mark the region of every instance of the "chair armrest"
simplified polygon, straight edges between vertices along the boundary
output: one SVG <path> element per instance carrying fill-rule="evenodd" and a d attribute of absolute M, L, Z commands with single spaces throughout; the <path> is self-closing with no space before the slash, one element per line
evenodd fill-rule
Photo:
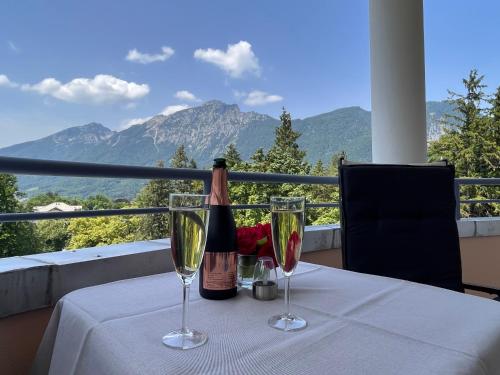
<path fill-rule="evenodd" d="M 483 292 L 490 294 L 494 294 L 500 297 L 500 289 L 495 288 L 491 287 L 484 286 L 471 284 L 463 283 L 464 290 L 465 289 L 473 290 Z"/>

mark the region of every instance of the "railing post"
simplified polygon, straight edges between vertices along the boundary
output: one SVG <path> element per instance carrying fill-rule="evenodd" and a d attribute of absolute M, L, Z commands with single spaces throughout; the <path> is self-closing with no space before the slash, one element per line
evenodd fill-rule
<path fill-rule="evenodd" d="M 455 213 L 456 220 L 460 220 L 461 216 L 460 207 L 460 184 L 455 178 L 454 185 L 455 198 L 456 202 Z"/>

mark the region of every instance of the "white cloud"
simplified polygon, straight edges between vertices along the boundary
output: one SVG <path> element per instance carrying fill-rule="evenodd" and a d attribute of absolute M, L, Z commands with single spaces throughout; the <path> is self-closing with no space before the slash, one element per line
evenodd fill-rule
<path fill-rule="evenodd" d="M 246 73 L 251 73 L 257 76 L 260 76 L 261 68 L 258 59 L 252 50 L 251 44 L 245 41 L 241 41 L 233 45 L 229 44 L 226 51 L 211 48 L 205 49 L 197 49 L 194 53 L 194 57 L 203 61 L 214 64 L 234 78 L 238 78 L 242 76 Z"/>
<path fill-rule="evenodd" d="M 180 90 L 182 91 L 177 91 L 174 96 L 178 99 L 183 100 L 190 101 L 194 101 L 198 102 L 202 101 L 198 98 L 192 93 L 186 90 Z"/>
<path fill-rule="evenodd" d="M 161 113 L 159 113 L 165 116 L 168 116 L 176 112 L 190 108 L 190 106 L 185 104 L 180 104 L 182 105 L 172 105 L 165 107 Z"/>
<path fill-rule="evenodd" d="M 110 75 L 99 74 L 92 78 L 76 78 L 64 84 L 53 78 L 47 78 L 38 83 L 33 85 L 25 84 L 20 87 L 24 90 L 37 92 L 42 95 L 49 95 L 60 100 L 68 102 L 79 103 L 101 104 L 122 101 L 131 101 L 139 99 L 147 95 L 150 90 L 148 85 L 125 81 Z"/>
<path fill-rule="evenodd" d="M 281 101 L 283 100 L 283 97 L 279 95 L 275 95 L 269 94 L 265 92 L 257 90 L 256 90 L 249 92 L 244 101 L 244 104 L 251 106 L 257 106 L 264 105 Z"/>
<path fill-rule="evenodd" d="M 9 40 L 8 42 L 7 40 L 7 43 L 9 47 L 10 50 L 17 53 L 20 52 L 20 49 L 14 44 L 15 43 Z"/>
<path fill-rule="evenodd" d="M 165 61 L 171 57 L 175 52 L 171 47 L 163 46 L 161 49 L 163 53 L 155 54 L 142 53 L 135 49 L 129 50 L 129 51 L 125 59 L 128 61 L 137 63 L 146 64 L 152 63 L 154 62 Z"/>
<path fill-rule="evenodd" d="M 0 87 L 4 86 L 5 87 L 17 87 L 18 85 L 17 83 L 10 81 L 8 77 L 6 75 L 2 74 L 0 74 Z"/>
<path fill-rule="evenodd" d="M 139 124 L 142 124 L 147 121 L 149 120 L 154 116 L 148 116 L 150 117 L 137 118 L 127 119 L 122 121 L 119 127 L 119 130 L 123 130 L 128 128 L 131 126 Z"/>
<path fill-rule="evenodd" d="M 133 125 L 140 124 L 142 124 L 147 121 L 153 118 L 155 116 L 149 116 L 147 117 L 127 119 L 126 119 L 122 121 L 119 127 L 119 130 L 123 130 Z M 180 104 L 182 105 L 171 105 L 164 108 L 158 115 L 161 115 L 168 116 L 179 111 L 190 108 L 190 106 L 185 104 Z"/>

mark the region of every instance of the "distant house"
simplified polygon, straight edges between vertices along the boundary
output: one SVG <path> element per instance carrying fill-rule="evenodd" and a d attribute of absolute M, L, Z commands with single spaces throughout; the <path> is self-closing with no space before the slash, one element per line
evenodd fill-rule
<path fill-rule="evenodd" d="M 82 206 L 78 205 L 69 205 L 63 202 L 55 202 L 44 206 L 36 206 L 33 208 L 35 213 L 36 212 L 65 212 L 78 211 L 82 210 Z"/>

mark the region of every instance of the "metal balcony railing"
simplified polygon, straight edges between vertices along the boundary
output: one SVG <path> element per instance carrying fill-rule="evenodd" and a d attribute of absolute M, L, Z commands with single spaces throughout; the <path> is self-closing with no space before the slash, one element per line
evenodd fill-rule
<path fill-rule="evenodd" d="M 204 193 L 209 193 L 211 180 L 211 170 L 150 167 L 110 164 L 105 164 L 61 161 L 8 157 L 0 157 L 0 173 L 74 177 L 105 178 L 156 179 L 191 180 L 202 181 Z M 65 212 L 0 213 L 0 222 L 30 221 L 54 219 L 125 215 L 136 215 L 162 213 L 168 212 L 168 207 L 151 207 L 149 208 L 139 208 L 88 210 Z M 242 172 L 229 172 L 228 177 L 230 181 L 239 182 L 266 183 L 276 184 L 280 183 L 303 184 L 338 185 L 338 177 L 277 174 Z M 500 186 L 500 178 L 455 178 L 455 193 L 457 200 L 457 219 L 461 218 L 459 204 L 486 203 L 500 203 L 500 199 L 476 200 L 460 200 L 460 185 L 479 185 Z M 269 208 L 268 204 L 243 204 L 231 206 L 235 209 L 256 209 Z M 339 202 L 330 202 L 328 203 L 307 203 L 306 208 L 338 207 Z"/>

